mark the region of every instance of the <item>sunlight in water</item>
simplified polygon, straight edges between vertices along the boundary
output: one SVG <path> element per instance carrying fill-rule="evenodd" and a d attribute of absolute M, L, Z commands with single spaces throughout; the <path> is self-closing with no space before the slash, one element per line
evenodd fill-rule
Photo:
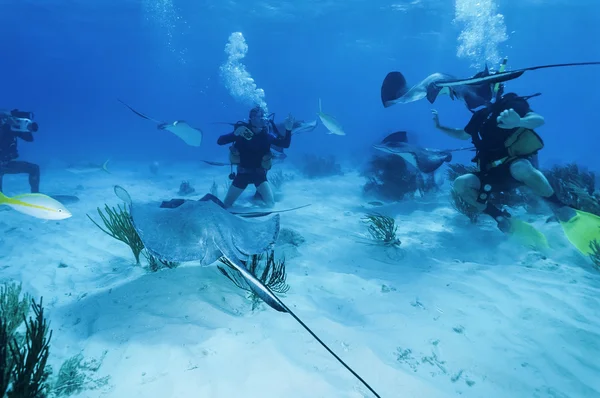
<path fill-rule="evenodd" d="M 160 29 L 164 31 L 164 35 L 167 47 L 172 53 L 176 55 L 181 63 L 186 64 L 185 54 L 187 53 L 187 48 L 178 48 L 173 41 L 175 41 L 174 37 L 179 33 L 182 33 L 177 28 L 186 22 L 178 14 L 173 4 L 173 0 L 144 0 L 143 5 L 147 20 L 157 25 Z"/>
<path fill-rule="evenodd" d="M 497 6 L 494 0 L 455 0 L 455 17 L 454 22 L 463 26 L 463 29 L 458 38 L 459 44 L 457 50 L 457 56 L 461 58 L 467 58 L 472 62 L 471 66 L 480 69 L 482 69 L 486 63 L 492 67 L 500 63 L 502 57 L 499 52 L 498 46 L 508 39 L 504 22 L 504 15 L 497 13 Z"/>
<path fill-rule="evenodd" d="M 220 67 L 221 76 L 231 96 L 235 99 L 245 104 L 253 106 L 259 105 L 267 112 L 267 106 L 265 100 L 265 93 L 263 89 L 258 88 L 254 80 L 242 62 L 248 50 L 248 46 L 242 33 L 240 32 L 234 32 L 229 36 L 229 40 L 225 47 L 225 52 L 227 55 L 227 59 Z"/>

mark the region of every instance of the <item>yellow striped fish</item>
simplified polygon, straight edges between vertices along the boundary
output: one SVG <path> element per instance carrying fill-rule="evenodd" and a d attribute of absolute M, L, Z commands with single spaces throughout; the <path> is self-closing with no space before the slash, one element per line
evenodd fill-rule
<path fill-rule="evenodd" d="M 37 193 L 33 193 L 17 195 L 13 197 L 9 197 L 0 192 L 0 205 L 6 205 L 19 212 L 36 218 L 47 220 L 61 220 L 69 218 L 72 216 L 71 212 L 58 201 L 46 195 Z"/>

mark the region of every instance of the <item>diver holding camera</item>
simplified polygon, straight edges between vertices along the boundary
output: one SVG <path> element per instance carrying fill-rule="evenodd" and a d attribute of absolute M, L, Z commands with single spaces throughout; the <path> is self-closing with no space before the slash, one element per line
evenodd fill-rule
<path fill-rule="evenodd" d="M 17 146 L 19 138 L 29 143 L 34 140 L 33 133 L 38 131 L 38 124 L 33 121 L 34 116 L 32 112 L 25 112 L 15 109 L 11 111 L 0 111 L 0 192 L 3 192 L 2 181 L 5 174 L 29 174 L 29 183 L 32 193 L 38 193 L 40 182 L 40 169 L 38 165 L 29 162 L 16 160 L 19 156 Z"/>

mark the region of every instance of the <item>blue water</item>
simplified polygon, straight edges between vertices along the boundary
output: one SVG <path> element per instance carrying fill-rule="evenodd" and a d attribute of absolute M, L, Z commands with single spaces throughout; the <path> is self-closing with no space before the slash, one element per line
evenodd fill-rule
<path fill-rule="evenodd" d="M 230 95 L 220 75 L 220 66 L 228 59 L 224 49 L 231 32 L 242 32 L 249 50 L 242 61 L 259 88 L 264 89 L 266 103 L 280 120 L 290 111 L 298 118 L 313 120 L 319 96 L 323 99 L 324 110 L 336 116 L 346 128 L 348 137 L 322 136 L 296 139 L 293 154 L 310 150 L 342 156 L 364 148 L 385 133 L 401 129 L 416 131 L 421 142 L 437 147 L 456 146 L 456 142 L 433 130 L 429 115 L 429 104 L 425 101 L 388 109 L 382 108 L 378 93 L 384 76 L 391 70 L 401 70 L 412 84 L 437 70 L 461 76 L 473 75 L 490 55 L 490 63 L 506 56 L 512 68 L 551 63 L 600 60 L 600 47 L 593 41 L 600 36 L 599 12 L 595 2 L 482 1 L 484 30 L 477 26 L 469 12 L 462 11 L 463 18 L 457 18 L 454 2 L 433 1 L 393 2 L 381 1 L 321 2 L 199 2 L 195 1 L 41 2 L 25 1 L 3 1 L 0 17 L 0 35 L 2 42 L 3 107 L 34 111 L 41 127 L 34 145 L 19 145 L 23 158 L 44 162 L 50 158 L 86 156 L 93 150 L 99 161 L 109 156 L 115 159 L 196 159 L 216 152 L 225 155 L 227 149 L 212 144 L 227 128 L 210 123 L 245 119 L 249 105 Z M 597 66 L 532 72 L 509 84 L 509 89 L 524 93 L 543 92 L 531 105 L 548 119 L 542 134 L 547 144 L 541 159 L 577 160 L 592 167 L 599 167 L 594 144 L 594 120 L 600 76 Z M 134 116 L 117 101 L 117 97 L 159 120 L 184 119 L 205 130 L 205 144 L 198 150 L 154 130 L 152 125 Z M 435 104 L 445 123 L 463 126 L 470 115 L 464 107 L 445 98 Z M 463 9 L 476 9 L 477 2 L 463 0 Z M 482 43 L 481 34 L 489 28 L 496 33 L 484 33 L 493 44 Z"/>
<path fill-rule="evenodd" d="M 20 158 L 42 165 L 41 189 L 60 193 L 59 183 L 45 178 L 44 170 L 56 161 L 138 162 L 145 170 L 150 162 L 196 162 L 202 159 L 227 160 L 228 146 L 216 146 L 216 138 L 230 129 L 221 123 L 246 119 L 249 110 L 257 101 L 275 113 L 279 122 L 290 112 L 298 119 L 315 120 L 320 98 L 325 112 L 335 116 L 345 128 L 346 136 L 325 135 L 323 125 L 317 132 L 294 136 L 288 159 L 301 159 L 303 154 L 334 155 L 348 167 L 371 157 L 371 145 L 393 131 L 407 130 L 420 145 L 437 148 L 464 146 L 434 129 L 430 109 L 436 108 L 444 125 L 463 127 L 471 115 L 462 103 L 442 97 L 433 105 L 424 100 L 383 109 L 380 98 L 381 82 L 388 72 L 398 69 L 412 85 L 435 71 L 468 77 L 487 66 L 496 69 L 506 56 L 509 69 L 555 63 L 600 61 L 600 3 L 596 1 L 489 0 L 311 1 L 210 1 L 178 0 L 66 1 L 2 0 L 0 6 L 1 95 L 0 108 L 33 111 L 40 128 L 33 143 L 19 142 Z M 597 117 L 599 107 L 600 65 L 532 71 L 507 84 L 507 89 L 523 94 L 543 93 L 529 102 L 534 110 L 545 117 L 547 123 L 538 131 L 547 144 L 539 158 L 542 165 L 572 161 L 596 171 L 600 169 Z M 117 100 L 121 100 L 153 118 L 166 121 L 184 120 L 204 131 L 202 147 L 187 146 L 174 136 L 158 130 L 153 122 L 135 116 Z M 468 163 L 473 154 L 460 152 L 453 161 Z"/>

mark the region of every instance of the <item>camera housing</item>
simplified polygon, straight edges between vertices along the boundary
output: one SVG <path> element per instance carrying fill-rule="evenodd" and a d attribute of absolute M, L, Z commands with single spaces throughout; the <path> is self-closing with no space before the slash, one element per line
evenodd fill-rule
<path fill-rule="evenodd" d="M 18 109 L 14 109 L 10 112 L 10 116 L 7 117 L 4 122 L 8 125 L 11 131 L 23 133 L 28 132 L 37 132 L 39 128 L 38 124 L 33 121 L 34 116 L 33 112 L 19 111 Z"/>

